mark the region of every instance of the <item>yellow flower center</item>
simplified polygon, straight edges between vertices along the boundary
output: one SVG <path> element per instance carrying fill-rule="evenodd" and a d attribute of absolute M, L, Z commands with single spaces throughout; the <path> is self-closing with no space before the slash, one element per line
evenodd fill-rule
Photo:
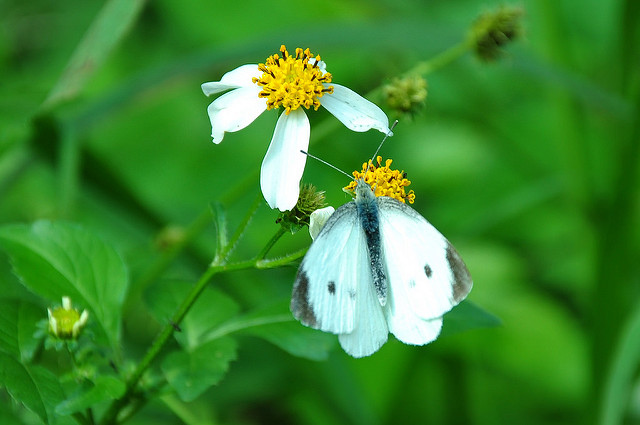
<path fill-rule="evenodd" d="M 263 72 L 260 78 L 253 78 L 253 82 L 263 88 L 258 97 L 267 98 L 267 109 L 284 107 L 287 114 L 303 105 L 307 110 L 313 107 L 316 111 L 320 105 L 319 98 L 326 93 L 333 93 L 333 87 L 324 88 L 323 83 L 330 83 L 332 78 L 331 73 L 324 73 L 318 65 L 321 60 L 320 56 L 313 56 L 308 49 L 297 48 L 295 56 L 290 56 L 283 44 L 280 49 L 282 56 L 275 54 L 266 59 L 264 64 L 259 64 L 259 70 Z"/>
<path fill-rule="evenodd" d="M 68 339 L 72 338 L 74 325 L 80 320 L 80 313 L 74 309 L 67 309 L 60 307 L 54 309 L 52 313 L 53 320 L 55 320 L 55 329 L 50 325 L 50 331 L 59 338 L 64 339 Z"/>
<path fill-rule="evenodd" d="M 412 183 L 406 177 L 405 171 L 394 170 L 390 169 L 392 159 L 387 159 L 382 167 L 382 157 L 378 156 L 376 159 L 377 166 L 370 161 L 363 163 L 362 172 L 354 171 L 352 174 L 356 180 L 353 181 L 343 189 L 353 193 L 357 184 L 357 179 L 363 178 L 365 182 L 369 184 L 374 191 L 375 196 L 385 196 L 393 198 L 405 203 L 414 203 L 415 197 L 414 191 L 410 189 L 409 193 L 405 193 L 405 188 Z"/>

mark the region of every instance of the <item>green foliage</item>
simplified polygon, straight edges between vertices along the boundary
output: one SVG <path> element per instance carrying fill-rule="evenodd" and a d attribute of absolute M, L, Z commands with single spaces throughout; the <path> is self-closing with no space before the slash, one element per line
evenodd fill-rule
<path fill-rule="evenodd" d="M 22 403 L 45 423 L 67 423 L 71 421 L 63 419 L 59 421 L 59 417 L 55 412 L 55 407 L 65 399 L 64 392 L 56 376 L 45 368 L 41 366 L 35 366 L 25 365 L 13 357 L 0 351 L 0 382 L 14 399 Z"/>
<path fill-rule="evenodd" d="M 500 319 L 494 315 L 480 308 L 471 302 L 467 301 L 463 301 L 450 312 L 446 314 L 443 325 L 441 336 L 445 336 L 468 330 L 480 328 L 489 328 L 499 326 L 501 323 Z"/>
<path fill-rule="evenodd" d="M 73 224 L 40 221 L 30 225 L 8 225 L 0 228 L 0 243 L 11 258 L 14 269 L 24 285 L 37 294 L 52 302 L 68 295 L 75 302 L 87 307 L 99 326 L 98 341 L 108 344 L 114 351 L 119 349 L 122 307 L 128 283 L 128 276 L 121 258 L 112 247 L 107 245 L 91 233 Z"/>
<path fill-rule="evenodd" d="M 163 360 L 161 368 L 168 382 L 183 401 L 192 401 L 202 394 L 209 387 L 218 383 L 229 368 L 229 362 L 235 360 L 237 347 L 234 339 L 223 337 L 207 342 L 187 351 L 179 351 L 171 353 Z"/>
<path fill-rule="evenodd" d="M 93 74 L 97 71 L 116 45 L 120 42 L 122 37 L 129 31 L 142 9 L 145 2 L 144 0 L 109 0 L 104 6 L 92 24 L 69 61 L 66 69 L 44 102 L 44 106 L 51 107 L 62 101 L 71 99 L 78 96 Z"/>
<path fill-rule="evenodd" d="M 75 391 L 65 400 L 56 406 L 55 410 L 56 414 L 63 416 L 69 415 L 89 409 L 103 402 L 115 399 L 121 397 L 125 391 L 125 384 L 120 380 L 112 376 L 98 376 L 95 381 L 80 387 Z"/>
<path fill-rule="evenodd" d="M 27 363 L 31 361 L 38 347 L 38 342 L 33 336 L 36 331 L 36 325 L 45 314 L 43 310 L 30 302 L 5 299 L 0 301 L 0 348 L 15 359 Z"/>

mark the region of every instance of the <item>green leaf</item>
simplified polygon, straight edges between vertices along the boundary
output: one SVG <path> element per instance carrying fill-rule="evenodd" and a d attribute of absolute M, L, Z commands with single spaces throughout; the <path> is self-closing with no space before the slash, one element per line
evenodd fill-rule
<path fill-rule="evenodd" d="M 231 298 L 219 291 L 208 287 L 203 292 L 179 326 L 181 331 L 175 333 L 175 337 L 182 346 L 187 349 L 192 349 L 204 342 L 203 336 L 222 323 L 233 317 L 237 314 L 239 307 Z M 163 281 L 148 290 L 145 294 L 145 299 L 152 312 L 159 322 L 163 324 L 168 322 L 177 309 L 180 303 L 186 296 L 193 284 L 177 281 Z"/>
<path fill-rule="evenodd" d="M 81 388 L 78 392 L 68 399 L 62 402 L 55 407 L 55 412 L 60 415 L 68 415 L 88 409 L 102 402 L 116 399 L 120 397 L 124 394 L 126 387 L 125 383 L 118 379 L 112 376 L 99 376 L 93 384 L 89 384 L 87 388 Z"/>
<path fill-rule="evenodd" d="M 226 337 L 211 341 L 199 346 L 191 351 L 178 351 L 170 353 L 162 362 L 161 368 L 169 384 L 183 401 L 192 401 L 210 387 L 218 383 L 227 371 L 230 362 L 236 359 L 237 346 L 234 339 Z"/>
<path fill-rule="evenodd" d="M 4 425 L 24 425 L 24 424 L 20 419 L 7 409 L 4 409 L 0 408 L 0 423 Z"/>
<path fill-rule="evenodd" d="M 121 312 L 128 282 L 128 276 L 122 260 L 113 248 L 102 241 L 89 231 L 69 223 L 40 221 L 30 225 L 9 225 L 0 227 L 0 242 L 11 258 L 14 270 L 26 287 L 50 301 L 59 303 L 63 296 L 69 296 L 74 306 L 90 309 L 89 324 L 93 321 L 98 323 L 101 331 L 97 336 L 117 350 L 119 346 L 121 327 Z"/>
<path fill-rule="evenodd" d="M 22 364 L 5 352 L 0 351 L 0 384 L 5 387 L 11 396 L 15 401 L 23 404 L 41 418 L 44 423 L 51 424 L 56 423 L 57 417 L 54 412 L 54 407 L 64 399 L 64 394 L 59 382 L 58 378 L 46 369 L 39 366 L 27 366 Z"/>
<path fill-rule="evenodd" d="M 217 328 L 207 335 L 208 340 L 236 332 L 240 332 L 262 338 L 293 355 L 313 360 L 326 360 L 330 351 L 335 347 L 336 337 L 331 334 L 305 327 L 296 321 L 289 310 L 289 299 L 256 310 L 228 321 Z"/>
<path fill-rule="evenodd" d="M 111 0 L 106 2 L 102 9 L 91 25 L 73 54 L 65 70 L 45 101 L 45 105 L 52 106 L 62 101 L 76 97 L 81 91 L 93 74 L 97 71 L 113 49 L 119 42 L 131 27 L 140 13 L 145 2 L 144 0 Z"/>
<path fill-rule="evenodd" d="M 495 327 L 501 325 L 501 320 L 497 317 L 474 304 L 469 301 L 463 301 L 450 312 L 445 315 L 443 325 L 441 336 L 449 335 L 468 330 L 480 328 Z"/>
<path fill-rule="evenodd" d="M 599 424 L 611 425 L 624 423 L 625 410 L 630 400 L 630 395 L 633 391 L 634 377 L 640 365 L 640 306 L 636 306 L 635 310 L 627 321 L 620 334 L 605 382 L 604 395 L 601 404 Z"/>
<path fill-rule="evenodd" d="M 214 418 L 215 414 L 208 403 L 186 403 L 179 399 L 175 394 L 171 393 L 172 394 L 162 394 L 159 398 L 171 412 L 177 416 L 185 425 L 215 425 L 220 423 Z"/>
<path fill-rule="evenodd" d="M 261 338 L 277 346 L 291 355 L 317 361 L 323 361 L 328 359 L 329 352 L 335 348 L 337 339 L 335 335 L 306 327 L 295 320 L 290 320 L 286 322 L 262 325 L 246 329 L 244 332 Z"/>
<path fill-rule="evenodd" d="M 0 300 L 0 349 L 25 363 L 31 361 L 40 341 L 33 336 L 37 328 L 36 323 L 47 316 L 44 309 L 26 301 L 12 300 Z"/>

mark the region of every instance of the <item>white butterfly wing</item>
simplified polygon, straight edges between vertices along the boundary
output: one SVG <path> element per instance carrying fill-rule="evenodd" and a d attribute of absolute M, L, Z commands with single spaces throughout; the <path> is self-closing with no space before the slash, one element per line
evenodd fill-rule
<path fill-rule="evenodd" d="M 359 225 L 355 203 L 351 202 L 339 208 L 329 219 L 310 247 L 299 268 L 293 290 L 291 309 L 295 317 L 307 326 L 336 334 L 352 332 L 355 326 L 356 304 L 356 296 L 359 286 L 357 277 L 363 273 L 362 268 L 368 267 L 364 235 Z"/>
<path fill-rule="evenodd" d="M 355 324 L 353 332 L 339 335 L 339 341 L 344 351 L 354 357 L 358 358 L 368 356 L 375 352 L 387 341 L 389 330 L 381 305 L 375 290 L 369 266 L 367 264 L 366 273 L 358 280 L 358 288 L 356 293 L 355 314 Z M 366 261 L 369 261 L 367 256 Z"/>
<path fill-rule="evenodd" d="M 394 199 L 386 197 L 377 198 L 379 210 L 379 223 L 383 254 L 385 259 L 390 298 L 385 310 L 390 331 L 401 341 L 411 344 L 425 344 L 435 339 L 439 334 L 442 323 L 442 315 L 460 302 L 471 290 L 472 280 L 466 267 L 453 247 L 431 224 L 412 208 Z"/>

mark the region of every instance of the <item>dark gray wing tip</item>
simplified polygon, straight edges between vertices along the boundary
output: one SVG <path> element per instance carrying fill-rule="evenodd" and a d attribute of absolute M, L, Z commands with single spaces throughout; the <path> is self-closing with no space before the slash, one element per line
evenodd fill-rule
<path fill-rule="evenodd" d="M 317 319 L 308 298 L 308 290 L 309 282 L 306 273 L 300 268 L 297 275 L 293 290 L 290 308 L 295 318 L 297 319 L 307 326 L 315 328 L 318 326 Z"/>
<path fill-rule="evenodd" d="M 453 297 L 455 302 L 458 303 L 464 299 L 472 289 L 473 284 L 471 276 L 467 268 L 462 259 L 451 243 L 447 242 L 447 247 L 446 258 L 453 275 L 453 280 L 452 284 L 453 288 Z"/>

